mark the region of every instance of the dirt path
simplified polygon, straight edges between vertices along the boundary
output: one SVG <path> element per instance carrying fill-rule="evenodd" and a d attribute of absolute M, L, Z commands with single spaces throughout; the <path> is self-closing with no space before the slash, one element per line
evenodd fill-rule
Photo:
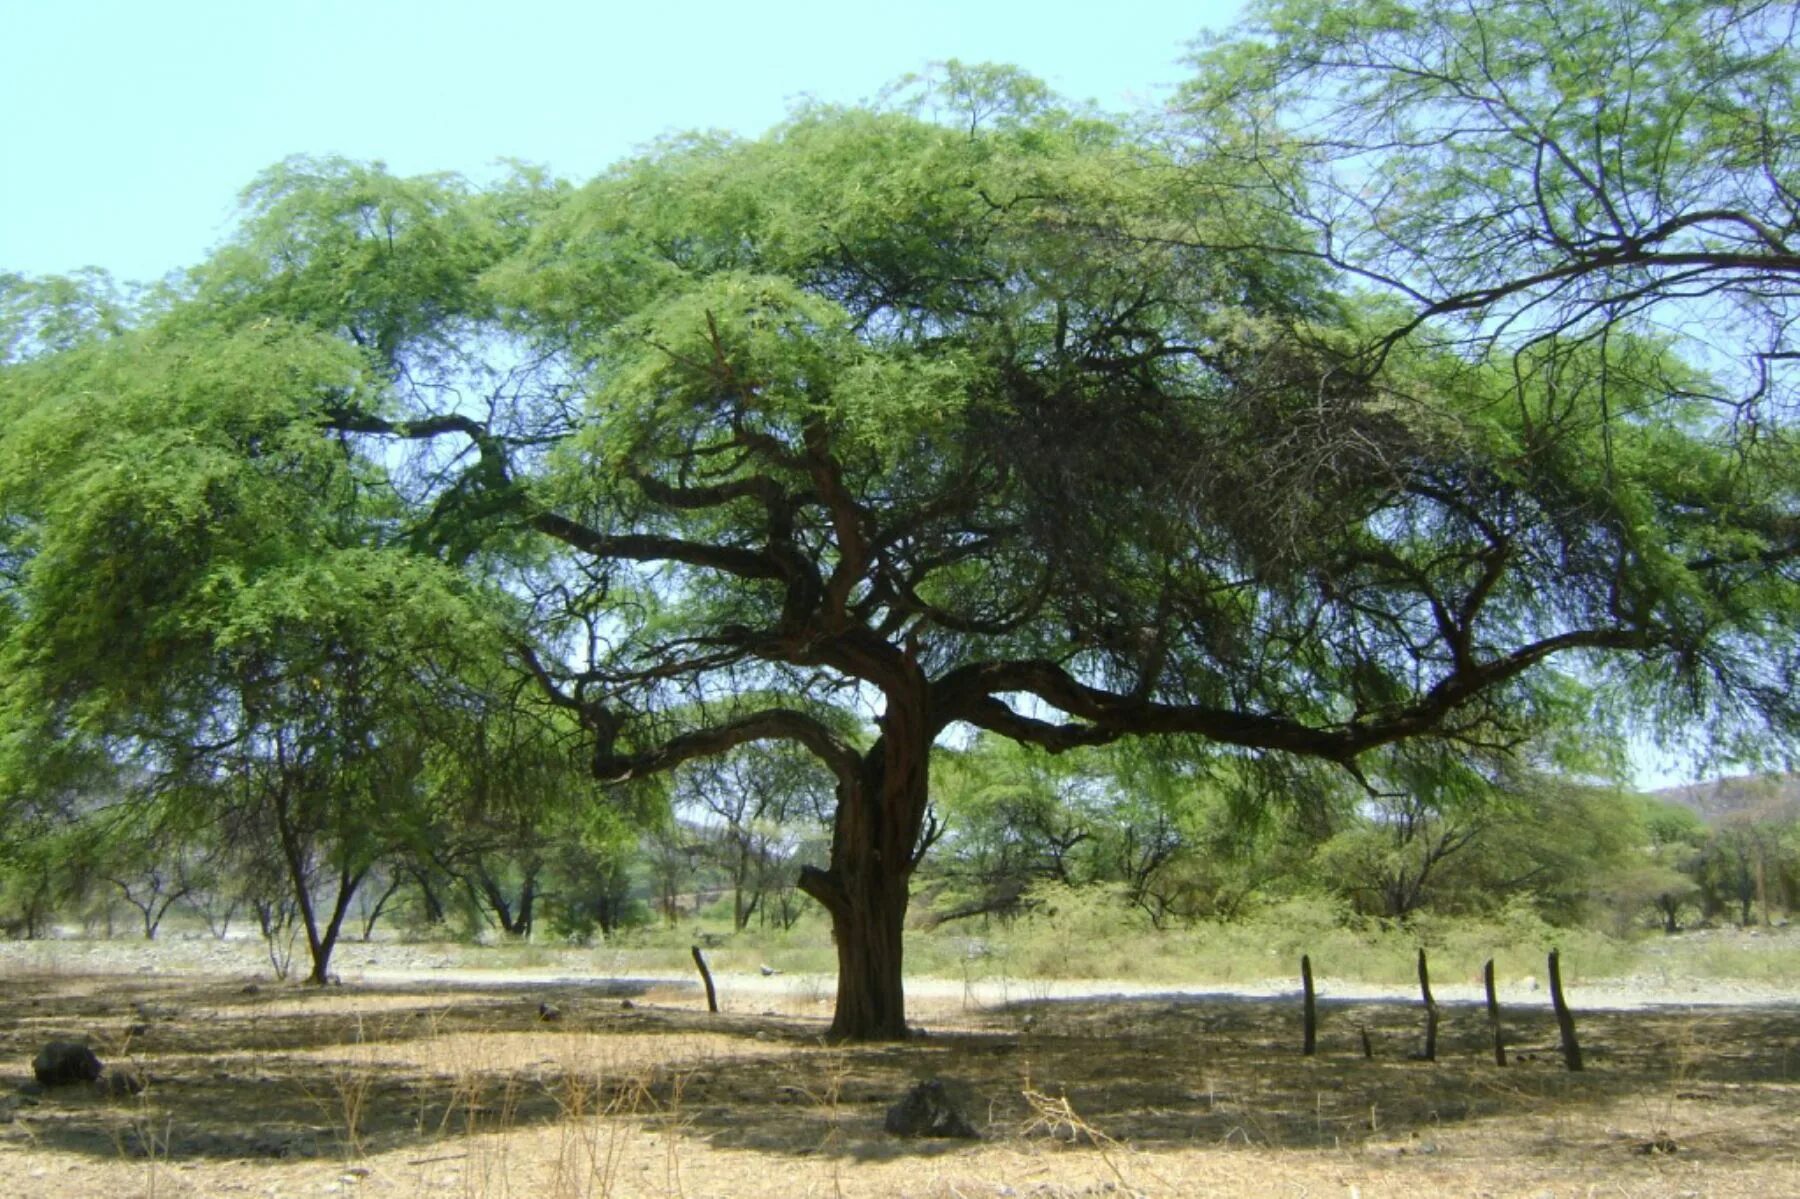
<path fill-rule="evenodd" d="M 349 941 L 338 949 L 333 968 L 346 983 L 378 986 L 511 987 L 524 988 L 573 985 L 650 986 L 675 993 L 700 991 L 694 971 L 639 967 L 624 953 L 602 949 L 532 946 L 529 963 L 483 964 L 481 957 L 498 953 L 460 945 Z M 58 939 L 30 942 L 0 942 L 0 974 L 59 972 L 155 976 L 193 974 L 267 980 L 272 972 L 260 940 L 172 937 L 150 942 L 137 939 Z M 983 1009 L 1030 1002 L 1154 997 L 1272 999 L 1298 994 L 1298 980 L 1274 978 L 1253 982 L 1170 984 L 1118 979 L 1024 979 L 990 975 L 970 980 L 918 976 L 907 979 L 908 997 L 939 1009 L 949 1005 Z M 1575 981 L 1566 988 L 1571 1004 L 1579 1008 L 1620 1011 L 1676 1007 L 1800 1006 L 1800 937 L 1790 937 L 1794 971 L 1777 983 L 1688 978 L 1662 973 Z M 727 1009 L 756 1010 L 772 1006 L 791 1012 L 830 1002 L 835 984 L 832 975 L 715 971 L 722 1003 Z M 1416 987 L 1356 982 L 1322 975 L 1315 984 L 1323 1001 L 1408 1001 L 1418 998 Z M 1501 1001 L 1509 1007 L 1549 1008 L 1549 992 L 1537 977 L 1501 980 Z M 1434 982 L 1434 998 L 1445 1004 L 1483 1003 L 1483 989 L 1473 983 Z"/>

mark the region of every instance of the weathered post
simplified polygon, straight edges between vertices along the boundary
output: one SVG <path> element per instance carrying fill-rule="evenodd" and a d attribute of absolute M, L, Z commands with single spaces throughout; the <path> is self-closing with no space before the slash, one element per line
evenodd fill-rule
<path fill-rule="evenodd" d="M 1493 959 L 1489 959 L 1484 966 L 1484 981 L 1486 993 L 1487 1016 L 1493 1042 L 1495 1062 L 1498 1067 L 1505 1067 L 1507 1063 L 1502 1033 L 1501 1020 L 1495 981 L 1495 965 Z"/>
<path fill-rule="evenodd" d="M 1561 1036 L 1562 1049 L 1567 1069 L 1572 1072 L 1580 1072 L 1583 1068 L 1581 1051 L 1577 1041 L 1574 1021 L 1563 993 L 1560 966 L 1559 951 L 1552 949 L 1548 956 L 1548 971 L 1553 1005 Z"/>
<path fill-rule="evenodd" d="M 719 1011 L 714 982 L 700 945 L 693 945 L 691 949 L 693 959 L 703 980 L 707 998 L 709 1012 L 715 1013 Z"/>
<path fill-rule="evenodd" d="M 1316 1010 L 1313 974 L 1309 956 L 1303 954 L 1301 964 L 1303 988 L 1303 1056 L 1313 1056 L 1316 1049 Z"/>
<path fill-rule="evenodd" d="M 1423 1061 L 1435 1061 L 1440 1012 L 1431 993 L 1426 951 L 1422 946 L 1418 951 L 1417 970 L 1426 1016 L 1424 1040 L 1420 1056 Z"/>

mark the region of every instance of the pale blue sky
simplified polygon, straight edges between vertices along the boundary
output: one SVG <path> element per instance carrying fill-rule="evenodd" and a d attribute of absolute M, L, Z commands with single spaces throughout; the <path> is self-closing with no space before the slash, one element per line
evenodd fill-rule
<path fill-rule="evenodd" d="M 541 163 L 567 178 L 586 178 L 663 132 L 707 126 L 755 134 L 778 122 L 797 96 L 852 102 L 936 60 L 1003 61 L 1024 67 L 1070 96 L 1118 109 L 1157 99 L 1184 76 L 1179 60 L 1201 29 L 1230 23 L 1236 0 L 1115 0 L 1102 4 L 1047 0 L 934 0 L 896 5 L 799 0 L 761 4 L 690 0 L 517 0 L 507 4 L 457 0 L 0 0 L 0 269 L 42 275 L 96 264 L 125 279 L 148 279 L 198 261 L 230 227 L 237 193 L 259 170 L 295 152 L 382 159 L 400 173 L 453 170 L 477 175 L 505 156 Z"/>

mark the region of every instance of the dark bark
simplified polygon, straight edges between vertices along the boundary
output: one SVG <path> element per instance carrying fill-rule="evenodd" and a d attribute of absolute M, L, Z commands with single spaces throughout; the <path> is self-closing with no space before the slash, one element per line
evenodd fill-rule
<path fill-rule="evenodd" d="M 149 893 L 141 894 L 126 881 L 117 879 L 112 880 L 128 904 L 140 912 L 145 940 L 154 940 L 161 922 L 173 904 L 186 897 L 191 889 L 185 885 L 179 885 L 173 889 L 165 889 L 159 875 L 153 872 L 147 885 Z"/>
<path fill-rule="evenodd" d="M 880 722 L 882 733 L 853 776 L 841 778 L 830 867 L 803 869 L 799 887 L 824 905 L 831 916 L 839 966 L 836 1006 L 829 1037 L 842 1040 L 896 1040 L 906 1038 L 903 972 L 903 933 L 912 876 L 917 863 L 929 795 L 928 761 L 933 730 L 928 721 L 924 680 L 909 663 L 910 686 L 887 690 L 887 708 Z"/>
<path fill-rule="evenodd" d="M 389 903 L 405 883 L 404 876 L 396 874 L 390 880 L 380 896 L 369 909 L 363 922 L 361 938 L 364 943 L 371 942 L 374 929 Z"/>
<path fill-rule="evenodd" d="M 295 826 L 288 805 L 288 797 L 283 790 L 272 797 L 279 839 L 291 889 L 307 940 L 311 969 L 307 982 L 316 985 L 325 985 L 329 980 L 329 964 L 354 895 L 369 870 L 341 869 L 338 874 L 337 891 L 329 917 L 321 928 L 311 889 L 312 873 L 302 835 Z"/>
<path fill-rule="evenodd" d="M 1303 1056 L 1313 1056 L 1316 1051 L 1317 1016 L 1314 983 L 1310 955 L 1303 955 L 1301 961 L 1303 992 Z"/>
<path fill-rule="evenodd" d="M 351 900 L 367 874 L 367 868 L 358 871 L 340 870 L 337 882 L 337 893 L 328 922 L 323 930 L 316 930 L 311 922 L 311 907 L 306 908 L 308 922 L 307 929 L 309 948 L 312 958 L 312 969 L 307 981 L 314 985 L 325 985 L 330 981 L 329 964 L 350 908 Z"/>
<path fill-rule="evenodd" d="M 709 1012 L 716 1014 L 720 1011 L 713 977 L 701 947 L 695 944 L 691 949 L 692 958 L 702 979 L 706 994 Z"/>
<path fill-rule="evenodd" d="M 541 867 L 537 861 L 531 861 L 524 869 L 524 874 L 516 904 L 507 894 L 503 883 L 482 863 L 476 864 L 471 884 L 492 911 L 503 932 L 509 935 L 528 939 L 531 933 L 537 889 L 537 880 Z"/>
<path fill-rule="evenodd" d="M 1490 958 L 1484 965 L 1483 976 L 1486 995 L 1486 1011 L 1493 1044 L 1493 1049 L 1496 1066 L 1505 1067 L 1507 1063 L 1500 1012 L 1496 988 L 1494 962 Z"/>
<path fill-rule="evenodd" d="M 1417 971 L 1425 1014 L 1425 1028 L 1421 1056 L 1423 1061 L 1434 1062 L 1436 1057 L 1440 1012 L 1432 994 L 1426 952 L 1424 948 L 1419 948 L 1417 958 Z"/>
<path fill-rule="evenodd" d="M 851 880 L 850 885 L 841 887 L 841 897 L 826 905 L 831 914 L 838 959 L 838 984 L 834 1017 L 828 1033 L 833 1040 L 900 1040 L 907 1036 L 904 1006 L 902 937 L 911 871 L 895 879 L 879 868 L 880 854 L 863 851 L 846 855 L 827 875 Z M 805 878 L 801 885 L 817 896 L 812 886 L 823 886 L 817 878 Z"/>
<path fill-rule="evenodd" d="M 1572 1072 L 1580 1072 L 1583 1068 L 1583 1060 L 1576 1034 L 1575 1023 L 1563 991 L 1559 951 L 1552 949 L 1548 956 L 1548 975 L 1553 1007 L 1559 1030 L 1562 1051 L 1567 1069 Z"/>
<path fill-rule="evenodd" d="M 408 869 L 419 890 L 423 917 L 427 926 L 435 928 L 446 923 L 447 913 L 444 901 L 427 870 L 419 867 L 413 867 Z"/>

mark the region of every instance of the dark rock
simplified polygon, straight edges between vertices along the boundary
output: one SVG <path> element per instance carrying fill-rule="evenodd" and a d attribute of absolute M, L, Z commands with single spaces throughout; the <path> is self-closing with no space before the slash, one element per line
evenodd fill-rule
<path fill-rule="evenodd" d="M 55 1041 L 47 1043 L 38 1053 L 33 1064 L 33 1073 L 38 1082 L 47 1087 L 93 1082 L 99 1078 L 104 1068 L 97 1056 L 84 1044 L 72 1042 Z"/>
<path fill-rule="evenodd" d="M 148 1084 L 148 1077 L 136 1069 L 127 1068 L 122 1070 L 108 1068 L 93 1084 L 96 1093 L 103 1097 L 116 1099 L 133 1096 L 143 1091 Z"/>
<path fill-rule="evenodd" d="M 252 1138 L 249 1144 L 250 1151 L 257 1156 L 273 1158 L 288 1158 L 305 1155 L 306 1149 L 306 1134 L 296 1130 L 272 1129 L 263 1131 Z"/>
<path fill-rule="evenodd" d="M 953 1099 L 946 1084 L 939 1080 L 927 1080 L 914 1086 L 902 1100 L 888 1109 L 885 1121 L 885 1131 L 896 1136 L 977 1139 L 979 1135 L 960 1104 Z"/>
<path fill-rule="evenodd" d="M 634 1010 L 636 1006 L 632 999 L 627 998 L 622 1000 L 620 1004 L 621 1010 Z"/>
<path fill-rule="evenodd" d="M 562 1016 L 560 1009 L 553 1004 L 546 1001 L 538 1004 L 538 1016 L 541 1021 L 552 1022 L 561 1020 Z"/>

